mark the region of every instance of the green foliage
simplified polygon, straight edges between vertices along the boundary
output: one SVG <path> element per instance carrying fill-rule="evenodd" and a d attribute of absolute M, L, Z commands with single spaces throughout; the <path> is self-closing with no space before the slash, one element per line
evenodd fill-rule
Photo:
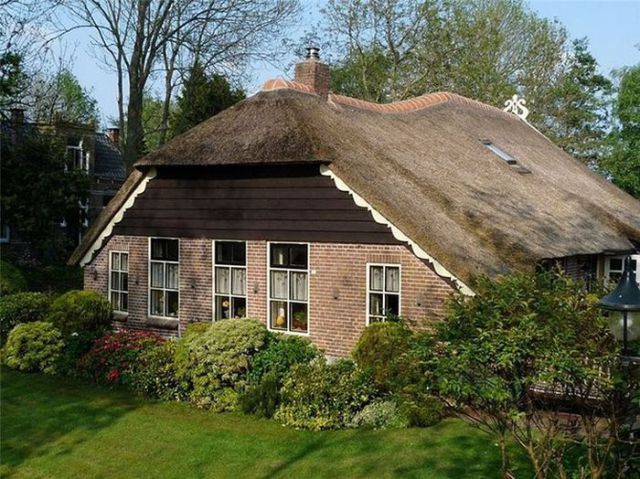
<path fill-rule="evenodd" d="M 197 61 L 192 67 L 177 102 L 177 110 L 173 119 L 173 130 L 176 135 L 185 132 L 199 123 L 215 115 L 246 97 L 245 92 L 239 89 L 232 90 L 225 77 L 215 74 L 209 77 L 203 68 Z"/>
<path fill-rule="evenodd" d="M 75 290 L 67 292 L 55 299 L 51 306 L 47 320 L 54 324 L 62 333 L 66 337 L 74 333 L 85 333 L 96 338 L 100 337 L 110 328 L 112 311 L 111 305 L 107 299 L 99 293 L 92 291 Z"/>
<path fill-rule="evenodd" d="M 47 294 L 32 292 L 24 292 L 0 297 L 0 344 L 4 343 L 10 331 L 18 324 L 44 320 L 48 312 L 51 301 L 51 299 Z"/>
<path fill-rule="evenodd" d="M 201 407 L 210 407 L 217 411 L 234 410 L 238 392 L 244 387 L 251 357 L 264 346 L 267 338 L 267 330 L 260 321 L 248 319 L 229 319 L 214 323 L 202 333 L 186 335 L 179 343 L 176 353 L 176 365 L 179 378 L 185 387 L 190 389 L 189 399 L 195 404 Z"/>
<path fill-rule="evenodd" d="M 41 321 L 18 324 L 10 333 L 4 349 L 4 361 L 8 367 L 27 372 L 42 372 L 48 374 L 56 373 L 56 366 L 64 345 L 61 334 L 52 324 Z"/>
<path fill-rule="evenodd" d="M 21 239 L 28 242 L 39 257 L 47 253 L 54 257 L 64 257 L 69 253 L 76 239 L 75 235 L 82 228 L 83 214 L 78 206 L 87 199 L 90 179 L 85 172 L 75 169 L 65 171 L 68 161 L 68 156 L 65 144 L 58 135 L 31 131 L 15 133 L 20 136 L 15 142 L 3 141 L 1 145 L 2 162 L 0 166 L 3 183 L 0 198 L 0 214 L 6 224 L 19 225 Z M 64 220 L 67 222 L 69 234 L 64 233 L 58 225 Z"/>
<path fill-rule="evenodd" d="M 414 333 L 401 323 L 384 322 L 371 324 L 363 332 L 357 343 L 353 353 L 354 361 L 361 367 L 370 371 L 378 389 L 383 392 L 388 392 L 397 390 L 409 384 L 420 382 L 422 378 L 420 359 L 413 348 L 415 341 Z"/>
<path fill-rule="evenodd" d="M 404 428 L 409 425 L 407 419 L 400 411 L 394 400 L 383 400 L 381 401 L 376 401 L 366 406 L 360 412 L 356 413 L 349 426 L 354 428 L 373 429 L 381 429 Z"/>
<path fill-rule="evenodd" d="M 4 109 L 10 106 L 14 97 L 18 92 L 24 80 L 25 76 L 23 70 L 23 60 L 20 54 L 10 51 L 4 51 L 0 56 L 0 109 Z"/>
<path fill-rule="evenodd" d="M 151 398 L 171 401 L 176 400 L 180 401 L 186 398 L 186 392 L 182 389 L 181 384 L 177 377 L 177 372 L 174 360 L 177 345 L 177 341 L 168 341 L 142 351 L 138 358 L 127 375 L 127 382 L 134 390 Z"/>
<path fill-rule="evenodd" d="M 254 414 L 259 417 L 271 418 L 275 413 L 280 402 L 280 391 L 282 379 L 273 371 L 269 371 L 262 375 L 258 384 L 249 384 L 239 397 L 240 406 L 243 412 L 247 414 Z"/>
<path fill-rule="evenodd" d="M 0 295 L 2 296 L 9 295 L 27 290 L 27 284 L 23 274 L 17 267 L 5 261 L 0 260 Z"/>
<path fill-rule="evenodd" d="M 640 106 L 640 64 L 622 71 L 616 104 L 614 110 L 619 126 L 612 132 L 610 140 L 612 149 L 611 153 L 603 163 L 602 168 L 606 174 L 610 175 L 614 183 L 636 198 L 640 199 Z"/>
<path fill-rule="evenodd" d="M 79 367 L 90 377 L 97 382 L 112 384 L 125 384 L 128 380 L 127 376 L 142 353 L 162 343 L 162 339 L 154 333 L 143 331 L 122 330 L 104 336 L 96 340 L 89 351 L 80 361 Z"/>
<path fill-rule="evenodd" d="M 432 426 L 440 422 L 444 416 L 444 404 L 440 399 L 430 394 L 419 387 L 408 388 L 402 393 L 396 396 L 396 400 L 399 405 L 399 411 L 402 416 L 407 422 L 409 426 L 416 427 L 427 427 Z"/>
<path fill-rule="evenodd" d="M 301 364 L 294 367 L 285 382 L 281 392 L 282 402 L 275 415 L 275 419 L 287 426 L 315 430 L 343 428 L 352 421 L 356 413 L 363 409 L 375 396 L 375 390 L 371 376 L 350 361 L 340 360 L 330 366 L 323 360 L 319 359 L 308 364 Z"/>
<path fill-rule="evenodd" d="M 23 271 L 30 291 L 41 291 L 61 294 L 76 289 L 82 289 L 83 285 L 83 271 L 81 267 L 55 264 L 37 264 L 24 267 Z"/>

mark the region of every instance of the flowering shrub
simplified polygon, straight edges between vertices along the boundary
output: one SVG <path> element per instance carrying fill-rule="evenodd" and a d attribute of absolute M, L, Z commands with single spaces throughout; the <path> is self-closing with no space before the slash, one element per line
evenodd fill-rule
<path fill-rule="evenodd" d="M 111 384 L 119 384 L 126 383 L 129 374 L 134 364 L 142 352 L 162 343 L 163 339 L 151 332 L 123 330 L 102 337 L 96 340 L 90 350 L 80 361 L 80 367 L 90 375 L 94 380 Z"/>
<path fill-rule="evenodd" d="M 4 361 L 8 367 L 27 372 L 43 372 L 47 374 L 52 374 L 56 372 L 56 367 L 59 357 L 64 345 L 60 332 L 50 323 L 39 321 L 19 324 L 10 332 L 7 343 L 4 349 Z"/>
<path fill-rule="evenodd" d="M 320 359 L 310 363 L 295 366 L 285 381 L 281 394 L 282 403 L 275 414 L 275 418 L 287 426 L 316 430 L 341 428 L 351 423 L 355 415 L 375 398 L 375 389 L 370 375 L 365 371 L 357 367 L 352 361 L 341 360 L 331 365 Z"/>
<path fill-rule="evenodd" d="M 408 427 L 408 421 L 406 417 L 402 415 L 395 401 L 391 400 L 376 401 L 364 407 L 364 409 L 356 414 L 350 424 L 350 426 L 355 428 L 376 429 L 403 428 Z"/>
<path fill-rule="evenodd" d="M 127 374 L 128 382 L 134 390 L 151 398 L 165 400 L 181 400 L 186 399 L 187 391 L 183 389 L 181 383 L 178 379 L 174 359 L 177 341 L 167 341 L 142 351 L 137 360 Z"/>

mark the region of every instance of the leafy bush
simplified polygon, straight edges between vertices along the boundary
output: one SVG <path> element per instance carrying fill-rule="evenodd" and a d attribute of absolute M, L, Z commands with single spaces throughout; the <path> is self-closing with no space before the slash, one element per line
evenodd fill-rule
<path fill-rule="evenodd" d="M 7 262 L 0 260 L 0 296 L 10 295 L 27 290 L 27 283 L 22 273 L 18 268 Z"/>
<path fill-rule="evenodd" d="M 10 330 L 18 324 L 38 321 L 42 321 L 47 315 L 51 301 L 49 296 L 42 293 L 26 292 L 22 292 L 6 296 L 0 298 L 0 343 L 4 343 Z"/>
<path fill-rule="evenodd" d="M 397 396 L 398 410 L 401 416 L 406 419 L 409 426 L 416 427 L 428 427 L 436 424 L 440 422 L 444 416 L 444 405 L 441 400 L 427 392 L 417 390 L 411 391 L 411 390 Z"/>
<path fill-rule="evenodd" d="M 188 334 L 179 342 L 176 353 L 176 362 L 178 377 L 182 381 L 182 386 L 190 390 L 189 398 L 195 404 L 202 407 L 210 407 L 218 411 L 231 410 L 235 409 L 238 393 L 246 383 L 246 377 L 252 355 L 264 347 L 267 337 L 267 330 L 260 321 L 247 319 L 228 319 L 213 323 L 208 329 L 200 334 Z"/>
<path fill-rule="evenodd" d="M 424 380 L 425 367 L 430 351 L 430 343 L 426 335 L 417 335 L 401 323 L 384 322 L 371 324 L 363 332 L 357 343 L 353 353 L 354 360 L 362 368 L 370 371 L 378 389 L 383 392 L 395 391 L 409 385 L 418 383 Z"/>
<path fill-rule="evenodd" d="M 364 409 L 356 414 L 350 424 L 350 426 L 355 428 L 376 429 L 403 428 L 408 427 L 408 421 L 401 413 L 395 401 L 391 400 L 376 401 L 364 407 Z"/>
<path fill-rule="evenodd" d="M 288 426 L 316 430 L 341 428 L 350 423 L 357 412 L 361 410 L 374 398 L 375 389 L 370 375 L 348 360 L 340 360 L 331 365 L 320 359 L 307 364 L 301 364 L 294 367 L 285 382 L 281 392 L 282 402 L 275 415 L 276 419 Z"/>
<path fill-rule="evenodd" d="M 47 374 L 52 374 L 56 372 L 56 366 L 64 345 L 61 334 L 52 324 L 41 321 L 18 324 L 9 334 L 8 340 L 4 350 L 4 360 L 7 366 L 21 371 L 32 372 L 43 372 Z"/>
<path fill-rule="evenodd" d="M 214 323 L 208 322 L 196 322 L 188 325 L 184 333 L 183 332 L 183 337 L 187 337 L 193 335 L 198 335 L 203 333 L 209 330 Z"/>
<path fill-rule="evenodd" d="M 127 375 L 127 381 L 134 390 L 148 397 L 163 400 L 182 400 L 186 398 L 186 394 L 177 378 L 177 373 L 174 359 L 177 341 L 167 341 L 142 351 Z"/>
<path fill-rule="evenodd" d="M 53 302 L 47 319 L 59 329 L 65 337 L 75 333 L 83 332 L 91 335 L 95 338 L 102 336 L 110 327 L 112 309 L 108 300 L 97 292 L 91 291 L 74 290 L 61 295 Z"/>
<path fill-rule="evenodd" d="M 96 339 L 94 333 L 90 332 L 74 332 L 64 338 L 65 345 L 57 369 L 60 374 L 74 377 L 89 378 L 90 376 L 89 372 L 84 370 L 80 362 L 83 357 L 88 353 Z"/>
<path fill-rule="evenodd" d="M 247 377 L 248 385 L 246 389 L 242 394 L 240 399 L 242 410 L 246 413 L 254 413 L 261 417 L 272 417 L 279 403 L 280 392 L 284 379 L 294 365 L 308 363 L 318 357 L 320 351 L 305 338 L 278 334 L 269 336 L 268 346 L 253 357 Z"/>
<path fill-rule="evenodd" d="M 112 334 L 108 334 L 96 340 L 90 350 L 80 361 L 81 368 L 89 374 L 94 380 L 111 384 L 122 384 L 126 382 L 126 376 L 141 353 L 146 350 L 163 342 L 164 340 L 152 332 L 140 331 L 122 330 Z"/>

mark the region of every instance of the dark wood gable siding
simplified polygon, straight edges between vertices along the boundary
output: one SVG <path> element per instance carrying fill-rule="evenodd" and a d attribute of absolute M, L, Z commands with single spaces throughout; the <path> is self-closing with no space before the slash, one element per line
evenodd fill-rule
<path fill-rule="evenodd" d="M 318 165 L 280 167 L 224 167 L 161 169 L 114 229 L 115 235 L 131 235 L 253 240 L 308 241 L 379 244 L 399 244 L 386 226 L 376 223 L 366 209 L 356 206 L 350 195 L 337 189 L 330 178 L 320 175 Z"/>

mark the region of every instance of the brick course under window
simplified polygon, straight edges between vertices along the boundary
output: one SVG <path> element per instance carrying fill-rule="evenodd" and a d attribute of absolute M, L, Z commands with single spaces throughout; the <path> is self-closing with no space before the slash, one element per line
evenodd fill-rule
<path fill-rule="evenodd" d="M 402 316 L 409 319 L 412 326 L 417 329 L 429 328 L 432 323 L 442 318 L 444 301 L 455 289 L 404 246 L 393 245 L 310 243 L 309 251 L 309 338 L 328 355 L 345 356 L 350 353 L 366 324 L 366 263 L 401 264 Z M 111 250 L 129 252 L 129 311 L 126 320 L 116 324 L 120 327 L 155 331 L 167 336 L 180 335 L 189 323 L 211 321 L 213 316 L 212 275 L 212 239 L 180 238 L 180 320 L 162 324 L 147 316 L 148 300 L 148 236 L 113 236 L 85 270 L 85 288 L 98 291 L 106 296 L 108 292 L 108 255 Z M 267 274 L 268 268 L 267 241 L 247 241 L 247 294 L 248 316 L 266 322 L 268 318 L 267 309 Z M 98 273 L 94 280 L 93 267 Z"/>

